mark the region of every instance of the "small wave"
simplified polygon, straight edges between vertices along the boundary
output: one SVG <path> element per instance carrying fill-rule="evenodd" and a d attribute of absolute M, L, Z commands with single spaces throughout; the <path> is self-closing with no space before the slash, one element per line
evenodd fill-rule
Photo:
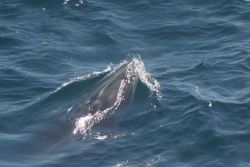
<path fill-rule="evenodd" d="M 73 4 L 78 7 L 79 6 L 83 5 L 84 1 L 83 0 L 79 0 L 71 3 L 75 3 Z M 67 5 L 72 1 L 70 0 L 64 0 L 63 3 L 63 5 Z"/>
<path fill-rule="evenodd" d="M 128 161 L 129 160 L 120 162 L 113 166 L 114 167 L 131 167 L 140 166 L 151 167 L 157 164 L 161 160 L 161 156 L 160 155 L 156 155 L 158 156 L 155 156 L 149 159 L 139 163 L 133 164 Z"/>
<path fill-rule="evenodd" d="M 82 76 L 77 77 L 70 80 L 64 83 L 55 90 L 54 93 L 58 92 L 59 91 L 65 87 L 75 82 L 80 81 L 86 80 L 94 78 L 99 75 L 105 73 L 109 72 L 109 70 L 110 72 L 112 68 L 109 64 L 106 69 L 100 72 L 98 72 L 94 71 L 93 73 Z"/>
<path fill-rule="evenodd" d="M 18 46 L 22 44 L 23 42 L 22 40 L 9 36 L 0 36 L 0 41 L 1 41 L 0 45 L 0 49 L 2 47 L 9 47 Z"/>
<path fill-rule="evenodd" d="M 131 61 L 127 60 L 123 61 L 112 70 L 110 71 L 109 75 L 110 75 L 118 71 L 122 66 L 127 64 L 127 68 L 126 69 L 124 78 L 121 81 L 114 103 L 110 106 L 105 108 L 106 109 L 100 110 L 99 108 L 93 113 L 95 114 L 88 114 L 80 117 L 76 119 L 75 124 L 75 128 L 73 132 L 75 134 L 79 133 L 83 135 L 87 134 L 91 129 L 93 126 L 99 123 L 103 120 L 113 115 L 115 112 L 128 97 L 126 96 L 128 96 L 126 91 L 133 85 L 137 83 L 136 78 L 137 78 L 148 88 L 151 93 L 151 94 L 156 95 L 158 99 L 160 97 L 160 93 L 159 89 L 160 85 L 158 81 L 152 77 L 149 73 L 147 73 L 145 69 L 144 64 L 141 59 L 137 58 L 133 58 Z M 76 80 L 73 80 L 68 83 L 63 84 L 62 86 L 64 86 L 71 83 L 75 81 Z M 86 79 L 89 77 L 85 77 L 82 79 Z"/>
<path fill-rule="evenodd" d="M 128 134 L 122 134 L 108 135 L 107 134 L 103 135 L 99 133 L 98 132 L 95 136 L 94 134 L 94 138 L 98 140 L 102 140 L 113 139 L 117 139 L 117 138 L 126 136 Z"/>

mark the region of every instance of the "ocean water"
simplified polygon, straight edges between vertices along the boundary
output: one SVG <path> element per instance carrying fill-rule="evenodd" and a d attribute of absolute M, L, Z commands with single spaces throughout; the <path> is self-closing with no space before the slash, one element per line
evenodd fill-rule
<path fill-rule="evenodd" d="M 0 167 L 52 167 L 105 166 L 122 167 L 133 166 L 200 167 L 217 167 L 221 166 L 244 167 L 250 166 L 250 28 L 250 2 L 246 0 L 199 1 L 195 0 L 157 0 L 153 1 L 143 0 L 106 0 L 0 0 L 0 151 Z M 91 119 L 91 115 L 84 115 L 81 110 L 72 109 L 90 96 L 92 91 L 98 88 L 98 83 L 108 75 L 112 75 L 129 57 L 139 62 L 135 69 L 141 81 L 136 86 L 133 103 L 127 104 L 127 108 L 117 117 L 101 119 L 90 126 L 85 121 Z"/>

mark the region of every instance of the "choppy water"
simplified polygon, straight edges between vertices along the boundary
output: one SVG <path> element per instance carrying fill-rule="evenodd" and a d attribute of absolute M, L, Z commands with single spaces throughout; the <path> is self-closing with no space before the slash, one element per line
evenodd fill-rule
<path fill-rule="evenodd" d="M 195 0 L 158 0 L 152 1 L 142 0 L 134 1 L 110 0 L 106 1 L 86 0 L 81 1 L 75 0 L 0 0 L 0 7 L 0 159 L 0 167 L 91 166 L 191 166 L 222 166 L 245 167 L 250 166 L 250 31 L 250 2 L 242 0 L 199 1 Z M 92 132 L 87 135 L 81 134 L 72 134 L 76 126 L 68 111 L 79 100 L 83 98 L 94 84 L 111 71 L 105 69 L 110 66 L 115 67 L 129 57 L 137 57 L 140 56 L 145 65 L 146 71 L 158 81 L 161 86 L 156 90 L 160 92 L 160 97 L 154 99 L 146 84 L 138 84 L 135 96 L 135 101 L 111 127 L 97 125 L 91 128 Z"/>

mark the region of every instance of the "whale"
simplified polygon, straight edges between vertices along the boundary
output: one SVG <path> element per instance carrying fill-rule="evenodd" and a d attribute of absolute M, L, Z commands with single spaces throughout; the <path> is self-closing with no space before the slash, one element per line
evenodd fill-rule
<path fill-rule="evenodd" d="M 64 145 L 89 136 L 101 140 L 103 136 L 107 136 L 107 138 L 117 136 L 115 127 L 119 126 L 119 119 L 125 117 L 133 111 L 133 105 L 142 102 L 142 104 L 151 104 L 151 98 L 160 97 L 159 84 L 150 74 L 145 71 L 144 64 L 140 58 L 132 58 L 123 61 L 108 70 L 104 70 L 100 72 L 95 72 L 79 77 L 72 79 L 68 82 L 64 83 L 59 87 L 50 95 L 40 102 L 31 107 L 28 111 L 34 111 L 41 106 L 49 106 L 52 104 L 60 108 L 52 112 L 47 112 L 50 114 L 42 114 L 43 117 L 37 117 L 36 121 L 39 126 L 45 128 L 37 128 L 33 127 L 25 129 L 28 133 L 31 133 L 30 139 L 37 142 L 29 142 L 30 140 L 17 146 L 19 150 L 27 150 L 26 154 L 30 156 L 52 153 L 57 149 L 61 149 Z M 60 95 L 68 95 L 61 97 L 65 98 L 63 102 Z M 50 107 L 46 107 L 42 111 L 50 109 Z M 110 126 L 106 126 L 106 123 L 111 123 Z M 32 112 L 36 114 L 43 112 Z M 130 106 L 132 109 L 128 110 Z M 38 115 L 32 116 L 34 118 Z M 150 95 L 144 93 L 150 93 Z"/>
<path fill-rule="evenodd" d="M 91 127 L 100 122 L 123 110 L 130 105 L 133 101 L 135 92 L 139 78 L 138 64 L 140 61 L 136 58 L 132 58 L 125 61 L 118 67 L 114 70 L 105 76 L 93 86 L 93 88 L 89 90 L 88 96 L 83 98 L 78 107 L 81 115 L 81 117 L 76 119 L 75 122 L 76 127 L 73 133 L 79 132 L 82 134 L 87 133 Z"/>

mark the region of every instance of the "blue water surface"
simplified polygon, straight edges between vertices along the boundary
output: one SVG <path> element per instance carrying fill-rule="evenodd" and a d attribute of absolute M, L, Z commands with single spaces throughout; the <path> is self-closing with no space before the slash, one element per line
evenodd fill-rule
<path fill-rule="evenodd" d="M 250 166 L 250 27 L 250 2 L 246 0 L 212 0 L 208 1 L 188 0 L 157 0 L 153 1 L 145 0 L 82 0 L 0 0 L 0 151 L 0 167 L 33 167 L 126 166 L 213 167 L 221 166 L 244 167 Z M 101 131 L 92 136 L 72 135 L 74 125 L 67 115 L 67 111 L 77 100 L 81 99 L 98 78 L 83 80 L 74 80 L 74 78 L 85 76 L 94 72 L 101 72 L 111 64 L 118 64 L 129 57 L 140 56 L 147 70 L 160 84 L 161 97 L 157 99 L 157 105 L 152 105 L 151 97 L 143 85 L 139 85 L 136 94 L 135 102 L 119 119 L 111 128 L 96 127 L 96 131 Z"/>

